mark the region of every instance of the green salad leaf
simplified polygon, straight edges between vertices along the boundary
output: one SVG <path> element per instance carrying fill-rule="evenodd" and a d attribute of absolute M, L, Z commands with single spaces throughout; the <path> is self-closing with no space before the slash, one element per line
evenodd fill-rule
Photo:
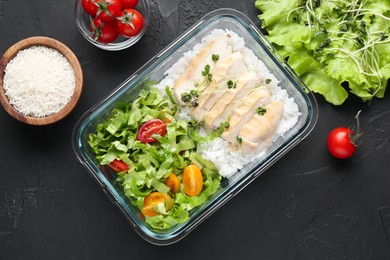
<path fill-rule="evenodd" d="M 262 22 L 262 27 L 267 30 L 269 40 L 287 61 L 290 65 L 312 91 L 323 95 L 327 101 L 335 105 L 340 105 L 348 98 L 349 92 L 368 102 L 374 97 L 383 98 L 390 75 L 390 1 L 364 0 L 354 0 L 350 1 L 338 0 L 296 0 L 286 1 L 256 0 L 255 5 L 262 13 L 259 17 Z"/>
<path fill-rule="evenodd" d="M 152 217 L 145 216 L 145 221 L 152 227 L 156 229 L 166 229 L 188 220 L 192 209 L 201 205 L 211 196 L 215 193 L 220 186 L 221 178 L 217 169 L 212 162 L 204 158 L 196 152 L 197 144 L 206 141 L 210 141 L 220 136 L 222 132 L 217 130 L 207 137 L 200 135 L 196 127 L 189 121 L 177 120 L 178 112 L 177 106 L 168 87 L 166 89 L 167 99 L 157 88 L 149 87 L 142 90 L 134 101 L 130 103 L 120 103 L 112 112 L 108 119 L 96 127 L 96 132 L 89 135 L 89 144 L 101 165 L 106 165 L 116 160 L 122 160 L 130 169 L 118 173 L 117 181 L 123 189 L 125 195 L 133 205 L 142 210 L 145 197 L 155 191 L 170 195 L 174 201 L 173 206 L 167 211 L 162 202 L 154 210 L 160 213 Z M 203 190 L 196 196 L 187 196 L 184 192 L 182 183 L 178 193 L 173 194 L 164 182 L 170 174 L 175 173 L 181 180 L 183 169 L 190 164 L 195 164 L 200 168 L 203 176 Z M 167 121 L 166 125 L 167 131 L 164 136 L 156 136 L 157 141 L 152 143 L 144 143 L 136 139 L 138 130 L 143 123 L 156 118 Z"/>

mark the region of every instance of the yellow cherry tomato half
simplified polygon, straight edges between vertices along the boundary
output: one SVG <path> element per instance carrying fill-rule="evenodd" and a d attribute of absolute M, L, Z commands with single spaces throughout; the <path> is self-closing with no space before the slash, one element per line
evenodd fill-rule
<path fill-rule="evenodd" d="M 169 187 L 171 192 L 174 194 L 175 194 L 179 191 L 180 185 L 180 181 L 178 177 L 173 173 L 171 173 L 165 181 L 165 185 Z"/>
<path fill-rule="evenodd" d="M 203 186 L 203 177 L 201 171 L 199 167 L 195 165 L 188 165 L 184 170 L 182 180 L 184 188 L 184 192 L 189 196 L 195 196 L 199 194 L 202 190 Z"/>
<path fill-rule="evenodd" d="M 167 208 L 165 209 L 169 210 L 173 205 L 173 200 L 168 194 L 164 194 L 160 192 L 152 192 L 144 198 L 144 202 L 142 211 L 141 211 L 144 216 L 147 216 L 152 217 L 157 215 L 159 213 L 155 211 L 155 209 L 159 203 L 163 203 L 165 204 Z"/>

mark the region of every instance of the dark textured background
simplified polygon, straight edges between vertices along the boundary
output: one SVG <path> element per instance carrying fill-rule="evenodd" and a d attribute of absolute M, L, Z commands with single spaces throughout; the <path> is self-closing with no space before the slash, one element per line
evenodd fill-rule
<path fill-rule="evenodd" d="M 141 66 L 209 11 L 223 7 L 235 8 L 246 14 L 259 27 L 258 13 L 252 0 L 233 1 L 229 0 L 210 1 L 202 0 L 161 0 L 152 2 L 152 17 L 148 31 L 141 41 L 133 47 L 119 52 L 107 52 L 94 47 L 81 37 L 74 24 L 73 1 L 35 0 L 0 0 L 0 54 L 16 42 L 28 36 L 40 35 L 49 36 L 61 41 L 72 49 L 82 64 L 85 80 L 84 92 L 75 110 L 66 119 L 51 126 L 37 127 L 22 124 L 9 116 L 4 110 L 0 109 L 0 259 L 344 259 L 389 259 L 390 213 L 390 98 L 388 93 L 383 100 L 374 100 L 370 106 L 352 97 L 343 106 L 335 107 L 326 103 L 321 97 L 317 97 L 320 111 L 318 123 L 311 135 L 182 240 L 173 245 L 165 247 L 153 246 L 139 237 L 76 159 L 71 146 L 71 135 L 73 127 L 82 114 L 109 93 Z M 361 122 L 364 133 L 361 144 L 353 158 L 343 161 L 336 160 L 328 154 L 326 146 L 327 135 L 332 128 L 342 125 L 353 125 L 355 113 L 362 109 Z"/>

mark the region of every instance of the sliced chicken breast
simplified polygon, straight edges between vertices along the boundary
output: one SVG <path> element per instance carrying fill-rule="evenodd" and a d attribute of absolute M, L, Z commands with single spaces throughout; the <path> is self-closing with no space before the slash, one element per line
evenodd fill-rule
<path fill-rule="evenodd" d="M 233 100 L 240 100 L 249 92 L 260 84 L 257 74 L 253 71 L 249 71 L 241 76 L 234 84 L 236 84 L 235 88 L 227 89 L 216 102 L 210 110 L 206 113 L 204 122 L 205 120 L 206 127 L 215 129 L 219 127 L 221 123 L 227 121 L 228 117 L 232 112 L 235 108 L 238 103 Z"/>
<path fill-rule="evenodd" d="M 272 142 L 272 136 L 274 135 L 276 128 L 282 117 L 283 109 L 283 103 L 280 101 L 274 101 L 269 104 L 263 107 L 266 111 L 263 115 L 255 114 L 243 125 L 238 134 L 242 141 L 241 146 L 243 153 L 253 153 L 262 151 L 268 147 Z"/>
<path fill-rule="evenodd" d="M 260 87 L 252 90 L 242 99 L 239 102 L 235 107 L 234 111 L 230 115 L 229 127 L 222 133 L 222 138 L 232 143 L 236 143 L 238 134 L 241 128 L 246 122 L 248 120 L 256 113 L 256 108 L 260 106 L 264 106 L 270 102 L 271 92 L 265 87 Z"/>

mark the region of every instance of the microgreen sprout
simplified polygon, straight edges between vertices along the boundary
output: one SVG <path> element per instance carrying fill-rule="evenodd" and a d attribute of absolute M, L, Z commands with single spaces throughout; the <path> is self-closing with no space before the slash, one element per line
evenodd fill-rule
<path fill-rule="evenodd" d="M 181 101 L 183 101 L 185 103 L 189 102 L 190 100 L 191 102 L 191 94 L 187 92 L 185 92 L 181 94 Z"/>
<path fill-rule="evenodd" d="M 241 137 L 237 136 L 236 139 L 237 142 L 240 147 L 242 143 L 242 141 L 243 141 Z"/>
<path fill-rule="evenodd" d="M 191 95 L 195 97 L 199 97 L 198 91 L 195 89 L 194 89 L 190 91 Z"/>
<path fill-rule="evenodd" d="M 207 76 L 209 74 L 210 70 L 210 65 L 208 64 L 206 64 L 203 71 L 201 72 L 202 76 Z"/>
<path fill-rule="evenodd" d="M 215 63 L 216 62 L 219 60 L 219 55 L 217 54 L 212 54 L 212 59 Z"/>
<path fill-rule="evenodd" d="M 380 42 L 381 41 L 383 41 L 389 37 L 389 36 L 386 35 L 385 32 L 381 32 L 379 35 Z"/>
<path fill-rule="evenodd" d="M 261 116 L 263 116 L 267 111 L 265 108 L 261 107 L 257 107 L 256 109 L 256 113 Z"/>
<path fill-rule="evenodd" d="M 229 89 L 235 89 L 237 85 L 237 84 L 231 80 L 227 81 L 228 90 Z"/>

